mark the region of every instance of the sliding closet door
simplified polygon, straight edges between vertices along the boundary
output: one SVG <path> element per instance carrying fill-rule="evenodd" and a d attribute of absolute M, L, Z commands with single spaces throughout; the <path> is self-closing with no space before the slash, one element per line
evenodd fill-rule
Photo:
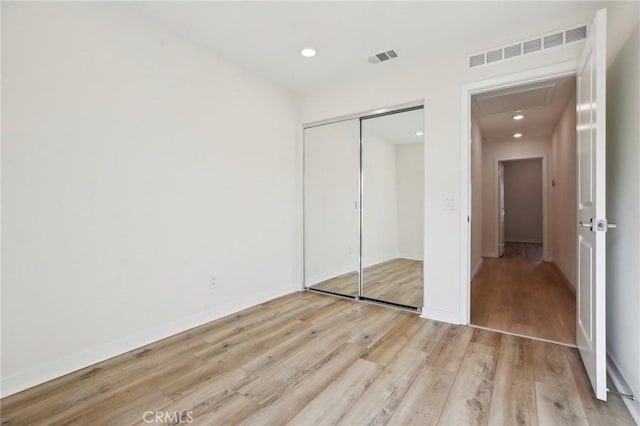
<path fill-rule="evenodd" d="M 331 293 L 355 297 L 359 296 L 359 255 L 360 251 L 359 204 L 359 138 L 359 120 L 355 119 L 304 129 L 304 278 L 306 287 Z"/>
<path fill-rule="evenodd" d="M 362 239 L 363 297 L 409 307 L 421 307 L 423 303 L 423 222 L 424 189 L 423 110 L 418 109 L 394 114 L 362 119 L 362 166 L 363 182 L 362 205 Z"/>

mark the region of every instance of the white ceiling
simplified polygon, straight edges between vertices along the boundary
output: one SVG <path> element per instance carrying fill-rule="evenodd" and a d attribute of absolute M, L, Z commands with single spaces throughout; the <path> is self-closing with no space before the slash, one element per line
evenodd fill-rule
<path fill-rule="evenodd" d="M 371 118 L 362 121 L 363 138 L 363 142 L 366 143 L 367 135 L 372 134 L 390 143 L 397 144 L 402 144 L 423 142 L 424 136 L 420 135 L 416 135 L 416 132 L 424 132 L 424 109 L 419 109 L 410 111 Z"/>
<path fill-rule="evenodd" d="M 590 21 L 596 10 L 602 7 L 604 2 L 537 2 L 533 1 L 513 2 L 405 2 L 391 1 L 369 2 L 155 2 L 122 2 L 124 7 L 164 26 L 215 54 L 252 71 L 299 95 L 341 83 L 391 70 L 400 72 L 417 64 L 427 66 L 445 55 L 460 56 L 461 63 L 470 54 L 500 45 Z M 374 65 L 367 61 L 368 56 L 394 48 L 400 57 Z M 297 51 L 306 45 L 318 49 L 318 55 L 310 59 L 302 58 Z"/>
<path fill-rule="evenodd" d="M 545 138 L 551 135 L 569 99 L 576 93 L 576 81 L 575 76 L 560 78 L 477 95 L 472 97 L 473 106 L 472 115 L 480 127 L 484 141 L 512 141 L 514 133 L 519 132 L 523 134 L 523 138 Z M 513 120 L 513 116 L 520 111 L 525 117 L 520 121 Z"/>

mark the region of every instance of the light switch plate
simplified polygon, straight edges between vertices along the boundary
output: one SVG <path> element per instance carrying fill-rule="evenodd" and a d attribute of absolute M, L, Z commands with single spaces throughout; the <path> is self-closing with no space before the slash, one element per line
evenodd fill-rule
<path fill-rule="evenodd" d="M 456 210 L 457 208 L 457 199 L 455 198 L 446 197 L 448 198 L 444 198 L 444 209 L 447 210 Z"/>

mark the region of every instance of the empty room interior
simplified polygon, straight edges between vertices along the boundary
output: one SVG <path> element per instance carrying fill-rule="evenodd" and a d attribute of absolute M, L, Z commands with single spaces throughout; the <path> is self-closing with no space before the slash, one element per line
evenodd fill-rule
<path fill-rule="evenodd" d="M 225 1 L 37 2 L 1 1 L 1 284 L 0 417 L 3 426 L 80 424 L 411 425 L 640 425 L 640 119 L 640 2 L 394 2 L 243 2 Z"/>

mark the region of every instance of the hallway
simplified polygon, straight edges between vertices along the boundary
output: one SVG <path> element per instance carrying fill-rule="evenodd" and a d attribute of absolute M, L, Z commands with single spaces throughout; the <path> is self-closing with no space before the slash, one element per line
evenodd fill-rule
<path fill-rule="evenodd" d="M 538 261 L 525 257 L 506 257 L 500 258 L 484 258 L 483 267 L 472 281 L 471 290 L 471 324 L 501 331 L 575 345 L 575 319 L 576 311 L 574 294 L 564 281 L 563 278 L 551 263 Z"/>

